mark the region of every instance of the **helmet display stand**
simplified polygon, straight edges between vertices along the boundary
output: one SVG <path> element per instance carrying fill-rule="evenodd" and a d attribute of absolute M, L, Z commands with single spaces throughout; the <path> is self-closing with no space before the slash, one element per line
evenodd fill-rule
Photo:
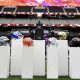
<path fill-rule="evenodd" d="M 31 38 L 29 37 L 27 37 L 23 39 L 23 44 L 24 44 L 23 48 L 22 61 L 22 75 L 21 75 L 23 79 L 33 79 L 33 42 Z"/>
<path fill-rule="evenodd" d="M 80 59 L 80 47 L 69 47 L 69 59 L 70 57 L 69 62 L 69 77 L 72 79 L 80 79 L 80 61 L 79 63 Z"/>
<path fill-rule="evenodd" d="M 23 38 L 19 38 L 21 39 L 12 39 L 11 42 L 11 69 L 10 67 L 11 72 L 10 75 L 21 75 L 22 73 L 22 66 L 21 68 L 22 64 L 21 61 L 22 63 L 22 59 L 23 49 L 22 51 L 23 47 Z"/>
<path fill-rule="evenodd" d="M 58 73 L 59 71 L 58 75 L 61 76 L 68 76 L 68 41 L 66 40 L 58 40 Z"/>
<path fill-rule="evenodd" d="M 45 76 L 45 40 L 34 40 L 33 43 L 34 41 L 33 50 L 33 75 L 36 76 Z"/>
<path fill-rule="evenodd" d="M 22 59 L 22 75 L 21 75 L 23 79 L 33 79 L 33 54 L 34 56 L 33 50 L 33 46 L 23 46 L 23 50 Z"/>
<path fill-rule="evenodd" d="M 47 79 L 58 79 L 58 48 L 56 46 L 50 45 L 51 46 L 47 46 Z"/>
<path fill-rule="evenodd" d="M 10 47 L 8 43 L 6 46 L 2 45 L 1 47 L 0 45 L 0 78 L 8 78 L 9 76 L 9 65 L 10 53 Z"/>

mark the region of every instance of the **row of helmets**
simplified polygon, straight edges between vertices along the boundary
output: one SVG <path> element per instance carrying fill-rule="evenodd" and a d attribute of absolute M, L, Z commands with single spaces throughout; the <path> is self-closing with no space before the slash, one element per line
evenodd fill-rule
<path fill-rule="evenodd" d="M 13 32 L 11 36 L 13 37 L 11 38 L 18 39 L 22 37 L 23 39 L 23 44 L 27 46 L 32 46 L 33 45 L 33 41 L 32 38 L 28 37 L 26 37 L 24 38 L 22 34 L 18 31 L 14 31 L 16 32 Z M 53 37 L 49 38 L 45 38 L 45 41 L 47 45 L 52 45 L 57 46 L 58 45 L 57 38 Z M 63 40 L 67 38 L 67 34 L 64 32 L 59 32 L 58 35 L 59 35 L 59 39 Z"/>
<path fill-rule="evenodd" d="M 32 46 L 33 45 L 33 41 L 32 38 L 28 37 L 24 37 L 19 31 L 16 31 L 12 33 L 11 36 L 12 39 L 20 39 L 22 36 L 23 40 L 23 44 L 27 46 Z M 69 46 L 74 47 L 80 47 L 80 38 L 78 37 L 73 37 L 69 42 Z M 58 42 L 57 38 L 53 37 L 47 38 L 46 36 L 45 41 L 48 46 L 52 45 L 57 46 L 58 46 Z M 4 45 L 5 47 L 9 42 L 10 41 L 8 37 L 4 36 L 0 36 L 0 46 Z M 67 37 L 67 33 L 65 32 L 59 32 L 58 34 L 59 38 L 58 36 L 59 40 L 65 40 Z"/>
<path fill-rule="evenodd" d="M 23 44 L 27 46 L 32 46 L 33 45 L 33 41 L 32 38 L 28 37 L 24 38 L 24 36 L 20 33 L 22 32 L 16 31 L 12 33 L 11 36 L 12 39 L 18 39 L 22 37 L 23 39 Z M 51 45 L 56 45 L 57 47 L 57 39 L 54 37 L 50 37 L 52 38 L 45 38 L 46 44 Z M 6 45 L 9 40 L 6 36 L 1 36 L 0 39 L 0 45 Z M 59 39 L 62 39 L 60 40 L 65 39 L 67 38 L 67 34 L 64 32 L 59 32 L 58 35 L 59 35 Z"/>
<path fill-rule="evenodd" d="M 22 36 L 23 40 L 23 44 L 27 46 L 32 46 L 33 45 L 33 41 L 32 38 L 28 37 L 24 38 L 24 36 L 20 33 L 22 32 L 16 31 L 12 33 L 11 36 L 12 39 L 20 39 Z M 57 39 L 54 37 L 50 37 L 52 38 L 45 38 L 46 44 L 51 45 L 56 45 L 57 47 Z M 0 39 L 0 47 L 2 45 L 6 45 L 9 41 L 8 37 L 5 36 L 1 36 Z M 59 32 L 58 35 L 59 35 L 59 39 L 66 39 L 67 38 L 67 34 L 64 32 Z"/>
<path fill-rule="evenodd" d="M 32 38 L 28 37 L 24 37 L 21 33 L 22 32 L 16 31 L 12 33 L 11 36 L 12 39 L 20 39 L 22 36 L 23 40 L 23 44 L 27 46 L 32 46 L 33 45 L 33 41 Z M 57 46 L 58 46 L 58 42 L 57 38 L 54 37 L 48 38 L 46 36 L 45 41 L 48 46 L 52 45 Z M 80 38 L 79 37 L 75 37 L 73 38 L 69 41 L 69 45 L 72 47 L 80 47 Z M 9 44 L 9 40 L 8 37 L 4 36 L 1 36 L 0 39 L 0 46 L 4 45 L 5 46 L 8 42 Z M 59 32 L 58 35 L 59 36 L 59 40 L 65 40 L 67 37 L 67 33 L 65 32 Z"/>

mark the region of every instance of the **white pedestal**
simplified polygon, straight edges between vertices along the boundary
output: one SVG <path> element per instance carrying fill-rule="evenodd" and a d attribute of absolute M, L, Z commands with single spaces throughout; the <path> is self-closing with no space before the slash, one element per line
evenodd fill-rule
<path fill-rule="evenodd" d="M 33 53 L 34 55 L 33 51 L 33 47 L 32 46 L 30 47 L 24 46 L 23 48 L 22 61 L 22 78 L 27 79 L 32 79 L 33 77 Z"/>
<path fill-rule="evenodd" d="M 23 39 L 21 38 L 19 39 L 15 39 L 17 40 L 13 39 L 11 41 L 11 73 L 9 74 L 14 75 L 21 75 L 22 73 L 22 66 L 21 68 L 22 64 L 21 62 L 22 62 L 21 58 L 22 60 L 22 56 L 23 50 L 22 51 L 23 47 Z"/>
<path fill-rule="evenodd" d="M 70 59 L 69 60 L 69 76 L 73 79 L 80 79 L 80 47 L 70 47 L 69 50 Z"/>
<path fill-rule="evenodd" d="M 48 47 L 47 45 L 47 79 L 54 79 L 58 78 L 58 52 L 56 51 L 58 51 L 57 47 L 55 47 L 51 45 L 51 46 Z"/>
<path fill-rule="evenodd" d="M 58 72 L 59 76 L 68 76 L 68 41 L 66 40 L 58 40 L 58 45 L 59 43 L 58 48 L 58 68 L 59 74 Z"/>
<path fill-rule="evenodd" d="M 34 40 L 33 51 L 34 49 L 33 53 L 34 51 L 33 56 L 33 62 L 34 60 L 33 65 L 33 75 L 36 76 L 45 76 L 45 40 Z"/>
<path fill-rule="evenodd" d="M 9 74 L 9 65 L 10 53 L 10 46 L 8 45 L 4 46 L 0 46 L 0 78 L 8 78 Z"/>

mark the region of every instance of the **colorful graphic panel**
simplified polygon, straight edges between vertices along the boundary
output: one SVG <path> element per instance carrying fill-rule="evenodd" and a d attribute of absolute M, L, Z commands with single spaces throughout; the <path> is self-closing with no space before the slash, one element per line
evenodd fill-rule
<path fill-rule="evenodd" d="M 10 5 L 23 6 L 80 6 L 80 0 L 0 0 L 0 5 Z"/>

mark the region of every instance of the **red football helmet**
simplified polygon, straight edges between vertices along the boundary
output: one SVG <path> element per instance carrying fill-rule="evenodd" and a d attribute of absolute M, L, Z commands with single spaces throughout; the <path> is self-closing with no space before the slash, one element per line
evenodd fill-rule
<path fill-rule="evenodd" d="M 26 46 L 32 46 L 33 40 L 29 37 L 23 39 L 23 44 Z"/>

